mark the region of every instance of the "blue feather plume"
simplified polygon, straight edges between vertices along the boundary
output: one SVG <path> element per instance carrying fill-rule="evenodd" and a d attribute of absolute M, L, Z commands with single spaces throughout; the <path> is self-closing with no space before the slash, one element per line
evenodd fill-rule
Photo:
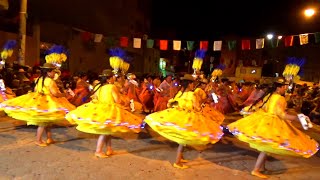
<path fill-rule="evenodd" d="M 303 76 L 304 74 L 304 70 L 302 68 L 303 65 L 305 64 L 306 60 L 305 58 L 299 58 L 301 59 L 294 57 L 288 57 L 287 62 L 287 64 L 292 64 L 296 65 L 300 67 L 300 69 L 298 73 L 299 76 Z"/>
<path fill-rule="evenodd" d="M 8 50 L 13 49 L 16 45 L 17 44 L 16 40 L 8 40 L 5 44 L 3 48 L 4 50 Z"/>
<path fill-rule="evenodd" d="M 226 67 L 226 65 L 222 64 L 220 64 L 215 68 L 218 69 L 224 70 Z"/>
<path fill-rule="evenodd" d="M 300 66 L 298 67 L 302 67 L 305 63 L 306 62 L 305 58 L 301 58 L 301 59 L 294 57 L 288 57 L 287 62 L 287 64 L 294 64 Z"/>
<path fill-rule="evenodd" d="M 133 59 L 133 58 L 129 56 L 125 56 L 123 59 L 124 61 L 130 64 L 132 63 Z"/>
<path fill-rule="evenodd" d="M 66 50 L 64 46 L 60 45 L 53 45 L 47 52 L 47 54 L 58 53 L 56 54 L 66 53 L 64 54 L 68 55 L 68 51 Z"/>
<path fill-rule="evenodd" d="M 202 49 L 198 50 L 195 52 L 195 58 L 204 59 L 206 51 L 204 50 L 200 50 Z"/>
<path fill-rule="evenodd" d="M 109 53 L 111 57 L 116 56 L 122 59 L 125 59 L 126 57 L 126 53 L 123 49 L 119 48 L 113 48 L 111 49 L 110 49 Z"/>

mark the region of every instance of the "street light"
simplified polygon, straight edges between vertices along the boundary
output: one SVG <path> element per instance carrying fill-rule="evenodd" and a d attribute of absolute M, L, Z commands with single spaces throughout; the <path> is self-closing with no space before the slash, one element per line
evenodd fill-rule
<path fill-rule="evenodd" d="M 315 10 L 313 8 L 309 8 L 304 11 L 304 15 L 309 18 L 310 17 L 311 17 L 315 14 Z"/>

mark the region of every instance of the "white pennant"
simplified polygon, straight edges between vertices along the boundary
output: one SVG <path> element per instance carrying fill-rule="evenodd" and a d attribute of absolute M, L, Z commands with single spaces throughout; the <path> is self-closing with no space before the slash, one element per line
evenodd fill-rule
<path fill-rule="evenodd" d="M 181 50 L 181 41 L 175 40 L 173 40 L 173 50 Z"/>
<path fill-rule="evenodd" d="M 133 41 L 133 47 L 136 48 L 141 48 L 141 38 L 134 38 Z"/>

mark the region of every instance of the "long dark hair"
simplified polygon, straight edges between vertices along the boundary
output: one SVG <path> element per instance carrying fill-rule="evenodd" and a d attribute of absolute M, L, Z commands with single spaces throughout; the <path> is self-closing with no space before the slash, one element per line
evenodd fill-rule
<path fill-rule="evenodd" d="M 273 93 L 275 92 L 278 87 L 281 87 L 285 85 L 285 84 L 274 82 L 272 86 L 270 88 L 269 86 L 266 92 L 265 92 L 263 96 L 262 96 L 256 100 L 255 101 L 250 107 L 249 110 L 251 110 L 255 105 L 266 97 L 268 96 L 268 97 L 262 104 L 259 108 L 262 108 L 270 98 Z"/>
<path fill-rule="evenodd" d="M 86 102 L 88 98 L 89 98 L 99 90 L 102 86 L 106 84 L 107 80 L 108 79 L 112 77 L 114 75 L 109 75 L 111 76 L 99 76 L 99 83 L 98 83 L 93 87 L 93 91 L 88 94 L 87 96 L 83 97 L 82 102 Z"/>
<path fill-rule="evenodd" d="M 181 87 L 183 88 L 181 92 L 182 92 L 180 96 L 178 97 L 181 97 L 187 88 L 190 83 L 193 83 L 193 81 L 189 80 L 182 80 L 181 83 Z"/>
<path fill-rule="evenodd" d="M 44 79 L 42 81 L 41 91 L 43 94 L 43 89 L 45 80 L 48 76 L 47 77 L 47 73 L 52 71 L 55 69 L 51 68 L 41 68 L 41 73 L 39 77 L 36 81 L 35 86 L 37 86 L 39 89 L 38 83 L 40 78 Z"/>

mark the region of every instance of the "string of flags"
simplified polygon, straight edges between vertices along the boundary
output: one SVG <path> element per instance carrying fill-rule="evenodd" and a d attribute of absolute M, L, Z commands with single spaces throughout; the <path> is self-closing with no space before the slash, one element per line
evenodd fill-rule
<path fill-rule="evenodd" d="M 254 40 L 252 39 L 241 39 L 240 42 L 236 40 L 219 40 L 211 41 L 207 40 L 199 41 L 187 41 L 177 40 L 155 39 L 150 39 L 145 35 L 141 38 L 135 37 L 131 38 L 124 36 L 116 38 L 114 37 L 107 37 L 100 34 L 95 34 L 84 31 L 81 31 L 83 41 L 94 41 L 95 43 L 99 43 L 103 41 L 110 46 L 131 47 L 136 48 L 140 48 L 144 47 L 149 48 L 157 48 L 162 51 L 171 50 L 178 51 L 184 49 L 190 50 L 198 49 L 209 50 L 209 44 L 213 51 L 221 51 L 224 47 L 228 50 L 235 50 L 239 45 L 243 51 L 244 50 L 262 49 L 268 47 L 273 48 L 282 46 L 283 47 L 287 47 L 294 46 L 295 42 L 299 42 L 299 45 L 305 45 L 311 42 L 320 43 L 320 32 L 312 33 L 307 33 L 295 35 L 280 36 L 274 37 L 272 35 L 268 35 L 267 38 L 258 38 Z M 313 41 L 311 41 L 310 35 L 314 36 Z"/>

